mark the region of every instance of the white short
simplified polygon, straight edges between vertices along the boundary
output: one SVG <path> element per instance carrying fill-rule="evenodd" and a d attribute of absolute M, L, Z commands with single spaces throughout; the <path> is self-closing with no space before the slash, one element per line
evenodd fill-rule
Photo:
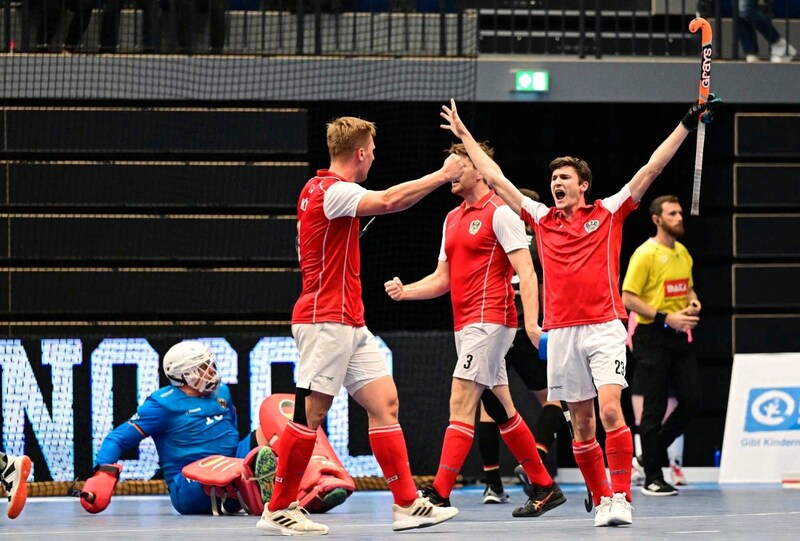
<path fill-rule="evenodd" d="M 385 357 L 378 348 L 373 334 L 365 327 L 354 327 L 342 324 L 325 322 L 316 324 L 292 324 L 292 333 L 296 342 L 300 358 L 297 368 L 297 387 L 318 392 L 336 397 L 343 384 L 351 395 L 365 385 L 381 377 L 390 375 Z"/>
<path fill-rule="evenodd" d="M 453 377 L 475 382 L 490 388 L 499 385 L 508 385 L 508 380 L 506 369 L 505 356 L 509 350 L 516 334 L 516 329 L 497 324 L 471 324 L 455 333 L 455 342 L 458 358 Z"/>
<path fill-rule="evenodd" d="M 626 362 L 626 346 L 627 330 L 619 319 L 603 323 L 575 326 L 553 329 L 548 333 L 547 356 L 548 400 L 563 400 L 569 402 L 575 402 L 592 399 L 597 395 L 597 388 L 603 385 L 616 384 L 624 388 L 628 386 L 625 378 Z"/>

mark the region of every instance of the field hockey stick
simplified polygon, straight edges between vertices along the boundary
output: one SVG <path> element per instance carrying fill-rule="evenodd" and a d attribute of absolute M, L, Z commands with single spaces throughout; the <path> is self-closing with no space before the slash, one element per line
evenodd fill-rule
<path fill-rule="evenodd" d="M 689 25 L 689 29 L 692 34 L 701 29 L 702 46 L 701 51 L 701 71 L 699 83 L 699 103 L 707 103 L 710 90 L 710 79 L 712 48 L 712 28 L 708 21 L 702 18 L 694 18 Z M 692 200 L 690 214 L 694 216 L 699 215 L 699 204 L 702 170 L 703 154 L 705 135 L 705 124 L 699 119 L 697 131 L 696 150 L 692 196 Z"/>
<path fill-rule="evenodd" d="M 574 430 L 571 419 L 571 415 L 567 403 L 561 400 L 561 406 L 564 417 L 572 439 L 574 440 Z M 593 505 L 593 500 L 591 491 L 586 483 L 587 496 L 584 500 L 584 506 L 587 512 L 591 512 Z"/>

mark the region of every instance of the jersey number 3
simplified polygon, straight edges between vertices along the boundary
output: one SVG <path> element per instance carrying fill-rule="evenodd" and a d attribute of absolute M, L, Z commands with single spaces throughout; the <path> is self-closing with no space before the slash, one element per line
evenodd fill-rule
<path fill-rule="evenodd" d="M 473 355 L 469 354 L 466 357 L 467 360 L 466 361 L 463 366 L 464 369 L 469 369 L 471 366 L 473 359 Z"/>

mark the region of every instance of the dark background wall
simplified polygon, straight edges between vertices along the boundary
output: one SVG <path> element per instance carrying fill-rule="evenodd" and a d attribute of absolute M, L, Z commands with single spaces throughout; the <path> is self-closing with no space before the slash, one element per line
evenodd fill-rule
<path fill-rule="evenodd" d="M 274 215 L 292 216 L 297 192 L 314 169 L 328 166 L 323 124 L 340 115 L 362 116 L 378 124 L 376 161 L 365 187 L 378 190 L 439 168 L 453 137 L 439 128 L 439 102 L 315 102 L 258 103 L 267 117 L 269 107 L 291 108 L 303 116 L 301 133 L 281 138 L 281 124 L 262 126 L 209 119 L 206 133 L 178 126 L 153 149 L 58 147 L 57 137 L 39 139 L 39 148 L 9 147 L 10 135 L 4 150 L 7 188 L 4 299 L 5 337 L 26 337 L 35 351 L 35 339 L 41 336 L 77 337 L 130 336 L 153 337 L 164 351 L 170 341 L 189 336 L 226 336 L 243 357 L 259 335 L 288 334 L 288 317 L 300 283 L 292 253 L 293 232 Z M 362 240 L 362 275 L 368 324 L 394 351 L 402 421 L 406 427 L 415 474 L 434 473 L 447 416 L 447 395 L 454 356 L 449 298 L 417 303 L 394 303 L 383 293 L 383 282 L 396 275 L 410 282 L 435 269 L 444 215 L 459 202 L 444 186 L 404 214 L 379 217 Z M 705 394 L 704 409 L 687 433 L 686 465 L 711 465 L 714 447 L 721 444 L 732 359 L 733 180 L 734 163 L 750 159 L 735 156 L 735 114 L 745 112 L 792 113 L 794 106 L 726 104 L 707 132 L 700 217 L 688 217 L 694 156 L 694 135 L 689 138 L 626 224 L 622 254 L 623 274 L 630 255 L 654 230 L 645 208 L 653 197 L 667 193 L 679 195 L 688 214 L 685 242 L 694 258 L 696 288 L 704 305 L 703 322 L 695 334 Z M 587 159 L 594 172 L 593 196 L 610 196 L 626 183 L 676 125 L 690 104 L 461 102 L 462 115 L 478 140 L 488 140 L 496 149 L 496 160 L 515 184 L 538 190 L 550 204 L 547 163 L 554 157 L 568 154 Z M 245 181 L 244 200 L 222 197 L 213 191 L 198 193 L 189 173 L 167 200 L 148 200 L 150 178 L 131 177 L 127 201 L 110 204 L 102 198 L 77 204 L 48 202 L 49 193 L 64 193 L 64 189 L 27 194 L 27 203 L 15 199 L 13 161 L 85 160 L 102 169 L 113 160 L 134 162 L 212 160 L 246 165 L 271 159 L 295 164 L 292 173 L 254 175 L 246 182 L 261 183 L 249 192 Z M 21 228 L 15 220 L 38 220 L 42 214 L 92 215 L 113 212 L 109 220 L 151 212 L 162 229 L 115 229 L 99 218 L 86 226 L 83 256 L 77 261 L 57 250 L 65 237 L 43 235 L 49 229 Z M 33 266 L 47 269 L 97 266 L 93 253 L 116 242 L 120 250 L 105 253 L 103 262 L 117 278 L 121 267 L 187 267 L 190 271 L 159 282 L 161 274 L 141 274 L 139 282 L 118 281 L 98 290 L 96 276 L 67 283 L 59 273 L 30 273 L 40 281 L 29 283 L 22 299 L 15 299 L 16 273 L 23 275 Z M 121 125 L 84 114 L 76 116 L 63 135 L 89 133 L 100 147 L 111 140 L 153 142 L 147 136 L 114 139 L 120 132 L 137 126 L 130 118 Z M 364 415 L 351 407 L 353 455 L 367 450 Z M 173 237 L 175 215 L 194 216 L 202 212 L 211 225 Z M 220 267 L 268 271 L 277 266 L 288 270 L 281 275 L 235 272 L 206 281 L 202 271 Z M 537 408 L 515 377 L 511 382 L 521 410 L 530 421 Z M 104 102 L 109 108 L 174 107 L 175 102 Z M 222 227 L 233 212 L 263 227 L 239 230 Z M 176 288 L 185 287 L 194 301 L 177 314 L 172 303 Z M 63 117 L 45 110 L 40 130 L 59 131 Z M 61 180 L 78 188 L 95 177 L 90 172 L 72 177 L 65 171 Z M 291 391 L 291 373 L 277 371 L 274 391 Z M 248 389 L 244 382 L 233 392 L 238 403 L 247 403 Z M 567 445 L 558 452 L 561 465 L 573 464 Z M 473 455 L 464 471 L 475 476 L 480 471 Z M 37 367 L 37 377 L 46 389 L 48 367 Z M 84 427 L 83 436 L 76 435 L 76 448 L 89 448 Z M 54 295 L 66 303 L 54 314 L 50 301 Z M 762 139 L 780 135 L 780 130 L 766 126 Z M 221 103 L 231 111 L 249 103 Z M 229 143 L 236 137 L 248 138 L 241 147 Z M 158 119 L 142 130 L 159 130 Z M 155 245 L 145 258 L 135 253 Z M 81 410 L 84 397 L 77 397 L 76 414 Z M 217 173 L 220 183 L 235 177 Z M 224 192 L 229 196 L 238 185 L 231 184 Z M 32 104 L 66 106 L 73 102 Z M 13 236 L 20 230 L 29 232 L 21 238 Z M 261 130 L 278 130 L 264 137 Z M 197 145 L 211 145 L 198 153 Z M 216 148 L 214 140 L 228 141 Z"/>

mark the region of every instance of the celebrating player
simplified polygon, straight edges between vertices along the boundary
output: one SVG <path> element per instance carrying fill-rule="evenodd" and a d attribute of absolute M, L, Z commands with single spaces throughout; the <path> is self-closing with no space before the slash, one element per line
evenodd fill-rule
<path fill-rule="evenodd" d="M 567 401 L 574 426 L 573 449 L 577 463 L 593 496 L 596 507 L 595 526 L 609 526 L 632 523 L 630 477 L 633 446 L 630 430 L 625 424 L 620 402 L 621 392 L 625 386 L 625 343 L 627 334 L 623 321 L 628 318 L 619 293 L 619 261 L 623 221 L 635 209 L 646 190 L 672 158 L 690 131 L 696 128 L 701 115 L 705 121 L 711 121 L 711 109 L 722 100 L 715 98 L 708 102 L 694 105 L 641 169 L 614 195 L 589 205 L 586 199 L 593 177 L 585 161 L 572 157 L 557 158 L 551 162 L 550 188 L 556 207 L 549 208 L 522 195 L 474 139 L 458 115 L 454 100 L 442 107 L 443 129 L 449 130 L 462 140 L 474 165 L 501 198 L 534 229 L 544 272 L 544 330 L 548 332 L 548 399 Z M 600 419 L 606 431 L 606 456 L 611 474 L 611 487 L 607 481 L 602 449 L 595 438 L 594 396 L 599 400 Z"/>
<path fill-rule="evenodd" d="M 446 507 L 450 505 L 449 497 L 457 476 L 472 445 L 476 410 L 482 394 L 484 408 L 499 426 L 502 437 L 534 486 L 527 504 L 512 511 L 514 517 L 536 517 L 564 503 L 566 499 L 543 465 L 533 435 L 513 405 L 508 385 L 505 357 L 516 335 L 517 317 L 511 280 L 513 272 L 517 273 L 524 316 L 524 325 L 529 339 L 538 346 L 541 330 L 538 323 L 538 287 L 523 224 L 491 189 L 471 161 L 463 144 L 453 144 L 449 154 L 462 157 L 466 163 L 464 173 L 452 182 L 452 192 L 465 200 L 449 213 L 444 223 L 442 244 L 436 271 L 418 281 L 405 286 L 397 276 L 385 284 L 386 293 L 394 300 L 420 300 L 438 297 L 450 291 L 454 318 L 457 361 L 452 381 L 450 404 L 450 421 L 445 434 L 439 467 L 433 483 L 424 487 L 422 493 L 434 503 Z M 489 157 L 494 152 L 485 143 L 475 144 L 481 153 Z"/>
<path fill-rule="evenodd" d="M 374 158 L 376 129 L 372 122 L 352 117 L 340 117 L 327 125 L 327 143 L 331 161 L 328 169 L 319 170 L 301 191 L 298 203 L 298 249 L 303 288 L 292 315 L 292 330 L 299 352 L 294 416 L 277 445 L 280 459 L 275 479 L 275 491 L 258 524 L 258 528 L 288 535 L 325 535 L 329 527 L 309 520 L 295 500 L 299 483 L 312 455 L 317 428 L 322 424 L 335 397 L 343 385 L 356 402 L 367 411 L 370 445 L 393 495 L 394 531 L 434 525 L 454 517 L 458 510 L 434 507 L 427 498 L 418 497 L 411 475 L 404 435 L 398 420 L 398 399 L 396 386 L 372 334 L 365 326 L 360 274 L 359 217 L 381 215 L 406 210 L 439 186 L 459 177 L 464 167 L 457 156 L 450 156 L 438 171 L 381 191 L 368 191 L 358 184 L 366 180 Z"/>

